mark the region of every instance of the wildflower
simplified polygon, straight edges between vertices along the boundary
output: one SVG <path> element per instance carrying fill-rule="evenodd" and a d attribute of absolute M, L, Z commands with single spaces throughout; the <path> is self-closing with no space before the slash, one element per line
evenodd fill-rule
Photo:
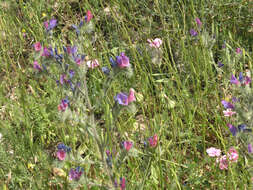
<path fill-rule="evenodd" d="M 230 83 L 238 85 L 239 83 L 239 82 L 235 76 L 233 75 L 232 74 L 230 81 Z"/>
<path fill-rule="evenodd" d="M 45 20 L 44 25 L 47 31 L 49 31 L 53 29 L 57 24 L 57 20 L 56 19 L 52 19 L 48 21 L 46 21 Z"/>
<path fill-rule="evenodd" d="M 196 18 L 195 20 L 199 28 L 200 27 L 202 26 L 202 23 L 199 18 Z"/>
<path fill-rule="evenodd" d="M 136 101 L 136 99 L 134 93 L 134 89 L 131 88 L 129 94 L 129 95 L 125 93 L 121 92 L 117 94 L 114 98 L 115 100 L 118 104 L 126 106 L 130 103 L 134 101 Z"/>
<path fill-rule="evenodd" d="M 76 52 L 77 54 L 77 46 L 72 46 L 74 47 L 68 46 L 65 48 L 64 46 L 64 51 L 70 55 L 75 55 Z"/>
<path fill-rule="evenodd" d="M 111 63 L 111 67 L 113 68 L 117 66 L 117 62 L 111 57 L 109 59 Z"/>
<path fill-rule="evenodd" d="M 107 75 L 111 74 L 110 73 L 110 71 L 108 67 L 106 66 L 104 67 L 102 67 L 102 72 Z"/>
<path fill-rule="evenodd" d="M 241 54 L 242 52 L 240 48 L 236 48 L 236 52 L 237 54 Z"/>
<path fill-rule="evenodd" d="M 33 64 L 33 68 L 36 70 L 41 71 L 42 69 L 40 65 L 39 65 L 37 61 L 34 61 Z"/>
<path fill-rule="evenodd" d="M 253 148 L 251 143 L 249 143 L 248 146 L 248 153 L 252 154 L 253 152 Z"/>
<path fill-rule="evenodd" d="M 120 190 L 124 190 L 126 187 L 126 182 L 125 178 L 120 178 Z"/>
<path fill-rule="evenodd" d="M 221 102 L 223 105 L 225 109 L 234 109 L 234 105 L 231 103 L 224 100 L 221 101 Z"/>
<path fill-rule="evenodd" d="M 156 134 L 152 137 L 151 137 L 148 139 L 150 147 L 154 147 L 152 148 L 156 147 L 158 140 L 157 134 Z"/>
<path fill-rule="evenodd" d="M 232 109 L 228 109 L 223 111 L 225 117 L 229 117 L 237 113 L 231 110 Z"/>
<path fill-rule="evenodd" d="M 193 30 L 195 29 L 190 29 L 190 33 L 192 37 L 193 36 L 194 37 L 198 35 L 197 31 Z"/>
<path fill-rule="evenodd" d="M 206 150 L 206 151 L 210 157 L 219 157 L 221 153 L 221 150 L 219 149 L 217 149 L 213 147 L 209 148 Z"/>
<path fill-rule="evenodd" d="M 221 170 L 228 169 L 228 163 L 229 163 L 227 159 L 227 156 L 225 155 L 222 156 L 216 159 L 216 162 L 219 163 L 219 167 Z"/>
<path fill-rule="evenodd" d="M 116 57 L 117 65 L 121 68 L 129 67 L 130 66 L 129 59 L 126 55 L 125 57 L 125 53 L 121 52 L 123 53 L 119 54 L 121 55 Z"/>
<path fill-rule="evenodd" d="M 92 69 L 99 66 L 98 60 L 97 59 L 93 59 L 95 60 L 87 61 L 86 65 L 87 63 L 88 68 L 91 68 Z"/>
<path fill-rule="evenodd" d="M 221 62 L 219 60 L 218 65 L 219 68 L 224 66 L 225 65 L 221 63 L 223 62 Z"/>
<path fill-rule="evenodd" d="M 49 57 L 51 55 L 49 51 L 45 46 L 43 49 L 43 51 L 42 56 L 47 57 Z"/>
<path fill-rule="evenodd" d="M 133 144 L 133 143 L 129 141 L 125 141 L 122 143 L 124 148 L 125 148 L 126 151 L 128 151 L 132 148 Z"/>
<path fill-rule="evenodd" d="M 147 40 L 148 42 L 150 47 L 159 48 L 162 44 L 162 40 L 159 38 L 155 38 L 154 40 L 150 39 L 152 40 L 148 39 Z"/>
<path fill-rule="evenodd" d="M 93 17 L 93 16 L 90 10 L 88 10 L 85 17 L 85 20 L 88 24 L 90 21 Z"/>
<path fill-rule="evenodd" d="M 35 52 L 36 51 L 40 51 L 42 47 L 41 46 L 40 42 L 36 42 L 34 45 Z"/>
<path fill-rule="evenodd" d="M 234 103 L 239 101 L 239 99 L 235 97 L 232 97 L 232 102 L 234 102 Z"/>
<path fill-rule="evenodd" d="M 72 69 L 71 71 L 70 69 L 69 74 L 70 79 L 73 78 L 73 77 L 75 73 Z"/>
<path fill-rule="evenodd" d="M 235 136 L 237 134 L 238 130 L 236 127 L 231 124 L 227 124 L 227 125 L 229 128 L 229 129 L 233 136 Z"/>
<path fill-rule="evenodd" d="M 73 180 L 78 181 L 83 173 L 84 171 L 84 169 L 79 166 L 75 169 L 73 168 L 72 167 L 69 173 L 69 180 Z"/>
<path fill-rule="evenodd" d="M 64 98 L 58 106 L 58 110 L 63 112 L 67 109 L 69 102 L 69 101 L 66 97 L 65 100 Z"/>
<path fill-rule="evenodd" d="M 70 152 L 71 150 L 71 148 L 67 146 L 62 143 L 60 143 L 60 145 L 59 143 L 57 147 L 58 149 L 57 154 L 56 154 L 58 159 L 61 161 L 63 161 L 65 158 L 66 157 L 66 153 Z"/>
<path fill-rule="evenodd" d="M 66 81 L 66 76 L 67 75 L 63 74 L 60 76 L 60 83 L 63 85 L 67 80 Z"/>
<path fill-rule="evenodd" d="M 235 148 L 231 147 L 228 152 L 228 157 L 231 162 L 237 162 L 239 155 Z"/>

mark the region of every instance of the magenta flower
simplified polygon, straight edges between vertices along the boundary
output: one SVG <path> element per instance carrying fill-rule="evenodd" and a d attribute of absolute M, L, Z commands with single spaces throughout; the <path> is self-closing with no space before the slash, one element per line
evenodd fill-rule
<path fill-rule="evenodd" d="M 124 190 L 126 187 L 126 182 L 125 178 L 120 178 L 120 190 Z"/>
<path fill-rule="evenodd" d="M 90 21 L 93 17 L 93 16 L 90 10 L 88 10 L 85 17 L 85 20 L 88 24 Z"/>
<path fill-rule="evenodd" d="M 94 69 L 94 68 L 99 66 L 99 63 L 97 59 L 93 59 L 95 60 L 86 61 L 88 62 L 86 63 L 88 67 L 89 68 Z"/>
<path fill-rule="evenodd" d="M 33 64 L 33 68 L 36 70 L 41 71 L 42 69 L 40 65 L 39 65 L 37 61 L 34 61 Z"/>
<path fill-rule="evenodd" d="M 253 152 L 253 148 L 251 143 L 249 143 L 248 146 L 248 153 L 252 154 Z"/>
<path fill-rule="evenodd" d="M 147 42 L 148 42 L 150 47 L 159 48 L 162 44 L 162 40 L 159 38 L 155 38 L 154 40 L 150 39 L 152 40 L 148 39 L 147 38 Z"/>
<path fill-rule="evenodd" d="M 236 48 L 236 52 L 237 54 L 241 54 L 242 52 L 240 48 Z"/>
<path fill-rule="evenodd" d="M 206 150 L 206 151 L 210 157 L 219 157 L 221 154 L 221 150 L 219 149 L 213 148 L 215 147 L 211 147 Z"/>
<path fill-rule="evenodd" d="M 229 163 L 227 159 L 226 155 L 224 155 L 216 159 L 216 162 L 219 163 L 219 167 L 221 170 L 228 169 L 228 163 Z"/>
<path fill-rule="evenodd" d="M 69 101 L 66 97 L 65 100 L 64 98 L 58 106 L 58 110 L 63 112 L 67 109 L 69 102 Z"/>
<path fill-rule="evenodd" d="M 36 51 L 40 51 L 42 47 L 40 43 L 41 42 L 36 42 L 34 45 L 35 52 Z"/>
<path fill-rule="evenodd" d="M 123 145 L 126 151 L 128 151 L 133 147 L 133 143 L 129 141 L 125 141 L 124 140 Z"/>
<path fill-rule="evenodd" d="M 51 55 L 49 51 L 45 46 L 43 49 L 43 51 L 42 56 L 47 57 L 49 57 Z"/>
<path fill-rule="evenodd" d="M 233 75 L 232 74 L 230 81 L 230 83 L 238 85 L 239 83 L 239 82 L 235 76 Z"/>
<path fill-rule="evenodd" d="M 202 23 L 199 18 L 196 18 L 195 20 L 199 28 L 200 27 L 202 26 Z"/>
<path fill-rule="evenodd" d="M 69 173 L 69 180 L 73 180 L 78 181 L 83 173 L 84 172 L 83 167 L 82 169 L 79 165 L 76 169 L 72 168 L 71 169 Z"/>
<path fill-rule="evenodd" d="M 60 150 L 57 151 L 57 158 L 61 161 L 63 161 L 64 160 L 66 156 L 66 152 L 65 151 L 60 149 Z"/>
<path fill-rule="evenodd" d="M 224 110 L 223 113 L 225 117 L 229 117 L 237 113 L 233 111 L 230 109 L 226 109 L 228 110 Z"/>
<path fill-rule="evenodd" d="M 64 74 L 63 73 L 60 77 L 60 82 L 62 85 L 67 82 L 66 75 Z"/>
<path fill-rule="evenodd" d="M 130 66 L 129 59 L 125 54 L 126 53 L 121 52 L 123 53 L 119 54 L 121 55 L 116 57 L 117 65 L 121 68 L 129 67 Z"/>
<path fill-rule="evenodd" d="M 157 146 L 158 138 L 157 134 L 156 134 L 152 137 L 151 137 L 148 139 L 150 147 L 154 147 L 153 148 Z"/>
<path fill-rule="evenodd" d="M 228 152 L 228 157 L 231 162 L 237 162 L 239 155 L 235 148 L 231 147 Z"/>
<path fill-rule="evenodd" d="M 130 103 L 134 101 L 136 101 L 136 99 L 134 93 L 135 92 L 134 89 L 131 88 L 129 92 L 129 94 L 121 92 L 117 94 L 114 98 L 114 99 L 118 104 L 126 106 Z"/>
<path fill-rule="evenodd" d="M 198 35 L 197 31 L 193 30 L 195 29 L 190 29 L 190 33 L 192 37 L 193 36 L 194 37 Z"/>

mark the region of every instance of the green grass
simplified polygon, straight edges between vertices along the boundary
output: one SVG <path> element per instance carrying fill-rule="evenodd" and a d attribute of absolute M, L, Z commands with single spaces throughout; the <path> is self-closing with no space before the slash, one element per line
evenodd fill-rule
<path fill-rule="evenodd" d="M 241 153 L 240 145 L 231 136 L 226 125 L 228 121 L 223 115 L 220 101 L 232 93 L 228 86 L 231 72 L 238 72 L 248 68 L 252 71 L 252 49 L 253 45 L 252 24 L 252 4 L 248 1 L 227 0 L 223 1 L 149 1 L 145 0 L 113 1 L 79 1 L 75 0 L 55 1 L 18 1 L 11 0 L 0 2 L 0 131 L 3 135 L 0 144 L 0 186 L 4 189 L 50 189 L 71 188 L 66 178 L 53 175 L 54 154 L 57 143 L 63 142 L 75 150 L 81 144 L 87 162 L 84 166 L 85 175 L 100 183 L 109 181 L 107 175 L 99 164 L 95 141 L 87 135 L 81 134 L 77 125 L 73 126 L 69 123 L 63 123 L 58 117 L 57 106 L 63 95 L 55 82 L 46 77 L 38 77 L 33 71 L 32 45 L 37 41 L 44 42 L 44 33 L 43 22 L 53 17 L 59 21 L 53 41 L 59 45 L 74 40 L 73 30 L 69 30 L 73 23 L 77 24 L 88 9 L 94 14 L 95 32 L 94 49 L 87 48 L 86 53 L 92 58 L 97 58 L 102 66 L 109 65 L 108 54 L 125 51 L 134 69 L 134 75 L 129 81 L 122 78 L 113 84 L 109 91 L 102 108 L 97 110 L 98 120 L 110 125 L 110 107 L 113 103 L 113 96 L 120 91 L 126 91 L 132 86 L 143 98 L 135 104 L 138 111 L 134 114 L 121 114 L 116 123 L 117 131 L 110 136 L 111 149 L 118 151 L 120 142 L 130 138 L 138 152 L 138 156 L 129 156 L 119 169 L 114 168 L 117 177 L 126 177 L 128 189 L 250 189 L 252 185 L 247 167 L 246 159 Z M 206 149 L 212 146 L 221 149 L 225 152 L 232 146 L 238 148 L 240 156 L 238 163 L 231 165 L 228 170 L 222 171 L 214 164 L 216 160 L 207 156 Z M 160 67 L 152 63 L 148 53 L 145 49 L 147 39 L 156 37 L 163 39 L 163 59 Z M 98 68 L 89 72 L 88 81 L 92 102 L 95 103 L 105 77 Z M 196 16 L 203 22 L 202 28 L 207 32 L 209 41 L 205 46 L 205 37 L 196 40 L 190 36 L 189 30 L 197 27 L 195 23 Z M 245 49 L 241 61 L 232 63 L 233 54 L 226 54 L 221 47 L 225 39 L 233 51 L 238 47 Z M 159 141 L 158 147 L 149 152 L 144 150 L 143 141 L 154 133 L 158 133 Z M 215 66 L 219 59 L 226 65 L 221 69 Z M 175 101 L 175 108 L 170 106 L 171 101 Z M 85 47 L 89 40 L 82 42 Z M 211 41 L 215 34 L 215 42 Z M 22 37 L 25 30 L 26 37 Z"/>

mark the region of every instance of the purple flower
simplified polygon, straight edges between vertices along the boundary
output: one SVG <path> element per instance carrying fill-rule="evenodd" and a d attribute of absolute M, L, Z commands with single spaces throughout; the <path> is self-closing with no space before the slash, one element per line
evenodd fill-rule
<path fill-rule="evenodd" d="M 195 20 L 199 28 L 200 27 L 202 26 L 202 23 L 198 17 L 195 19 Z"/>
<path fill-rule="evenodd" d="M 127 102 L 128 98 L 128 95 L 125 93 L 121 92 L 117 94 L 114 98 L 117 103 L 118 101 L 118 104 L 122 105 L 126 105 L 124 106 L 128 105 L 128 100 Z"/>
<path fill-rule="evenodd" d="M 248 151 L 250 154 L 253 153 L 253 148 L 251 143 L 249 143 L 248 146 Z"/>
<path fill-rule="evenodd" d="M 193 30 L 195 29 L 190 29 L 190 33 L 192 37 L 193 36 L 194 37 L 198 35 L 197 31 Z"/>
<path fill-rule="evenodd" d="M 236 127 L 231 124 L 227 124 L 227 125 L 229 128 L 229 129 L 233 136 L 237 136 L 236 135 L 238 131 Z"/>
<path fill-rule="evenodd" d="M 69 180 L 73 180 L 78 181 L 83 173 L 84 171 L 84 169 L 79 166 L 75 169 L 73 168 L 72 167 L 69 173 Z"/>
<path fill-rule="evenodd" d="M 129 59 L 125 54 L 125 53 L 122 52 L 119 57 L 118 55 L 116 58 L 116 59 L 118 67 L 122 68 L 129 67 L 130 66 Z"/>
<path fill-rule="evenodd" d="M 242 52 L 240 48 L 236 48 L 236 52 L 237 54 L 241 54 Z"/>
<path fill-rule="evenodd" d="M 58 106 L 58 110 L 64 112 L 67 108 L 69 104 L 69 101 L 66 97 L 65 100 L 64 98 Z"/>
<path fill-rule="evenodd" d="M 34 69 L 40 71 L 42 70 L 41 66 L 39 65 L 37 61 L 34 61 L 33 66 Z"/>
<path fill-rule="evenodd" d="M 232 102 L 234 102 L 234 103 L 239 101 L 238 98 L 234 97 L 232 97 Z"/>
<path fill-rule="evenodd" d="M 63 73 L 60 77 L 60 83 L 63 85 L 66 81 L 66 75 L 64 74 Z"/>
<path fill-rule="evenodd" d="M 117 64 L 116 60 L 114 60 L 111 56 L 109 59 L 111 63 L 111 67 L 113 68 L 117 66 Z"/>
<path fill-rule="evenodd" d="M 61 143 L 57 145 L 57 149 L 59 150 L 63 150 L 68 153 L 69 151 L 70 153 L 71 149 L 70 147 L 65 145 L 64 143 Z"/>
<path fill-rule="evenodd" d="M 108 67 L 106 66 L 104 67 L 102 67 L 102 72 L 107 75 L 111 74 L 110 73 L 110 71 Z"/>
<path fill-rule="evenodd" d="M 45 20 L 44 25 L 47 31 L 52 30 L 57 24 L 57 20 L 56 19 L 52 19 L 48 21 L 46 21 Z"/>
<path fill-rule="evenodd" d="M 223 105 L 225 109 L 234 109 L 234 105 L 231 103 L 224 100 L 221 101 L 221 102 Z"/>
<path fill-rule="evenodd" d="M 224 66 L 225 65 L 221 63 L 223 62 L 221 62 L 219 60 L 218 65 L 219 68 Z"/>
<path fill-rule="evenodd" d="M 72 77 L 73 79 L 74 74 L 75 74 L 74 70 L 70 70 L 69 73 L 70 80 Z"/>
<path fill-rule="evenodd" d="M 239 82 L 235 76 L 233 75 L 231 75 L 230 83 L 238 85 L 239 83 Z"/>
<path fill-rule="evenodd" d="M 50 53 L 46 47 L 44 47 L 43 50 L 42 56 L 49 57 L 51 54 Z"/>

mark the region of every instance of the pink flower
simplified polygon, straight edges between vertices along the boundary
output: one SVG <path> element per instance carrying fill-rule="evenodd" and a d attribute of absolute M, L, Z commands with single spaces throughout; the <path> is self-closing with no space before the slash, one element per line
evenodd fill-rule
<path fill-rule="evenodd" d="M 39 65 L 37 61 L 34 61 L 33 64 L 33 68 L 36 70 L 41 71 L 42 69 L 40 65 Z"/>
<path fill-rule="evenodd" d="M 64 160 L 66 156 L 66 152 L 63 150 L 58 150 L 57 153 L 57 158 L 61 161 L 63 161 Z"/>
<path fill-rule="evenodd" d="M 40 42 L 36 42 L 34 45 L 35 52 L 36 51 L 40 51 L 42 47 L 41 46 Z"/>
<path fill-rule="evenodd" d="M 159 38 L 155 38 L 154 40 L 150 39 L 152 40 L 148 39 L 147 40 L 148 42 L 150 47 L 159 48 L 162 44 L 162 40 Z"/>
<path fill-rule="evenodd" d="M 237 54 L 241 54 L 242 52 L 240 48 L 236 48 L 236 52 Z"/>
<path fill-rule="evenodd" d="M 216 162 L 219 163 L 219 167 L 221 170 L 228 169 L 228 163 L 229 163 L 227 159 L 226 155 L 224 155 L 216 159 Z"/>
<path fill-rule="evenodd" d="M 149 139 L 149 143 L 150 147 L 154 147 L 152 148 L 156 147 L 158 141 L 158 137 L 156 133 L 154 136 L 149 138 L 148 141 Z"/>
<path fill-rule="evenodd" d="M 126 150 L 127 151 L 128 151 L 132 148 L 133 144 L 133 143 L 129 141 L 125 141 L 124 140 L 123 145 Z"/>
<path fill-rule="evenodd" d="M 237 113 L 231 110 L 232 109 L 228 109 L 223 111 L 225 117 L 229 117 Z"/>
<path fill-rule="evenodd" d="M 235 148 L 231 147 L 228 152 L 228 157 L 231 162 L 237 162 L 239 155 Z"/>
<path fill-rule="evenodd" d="M 98 60 L 97 59 L 93 59 L 95 60 L 87 61 L 86 65 L 87 63 L 88 68 L 91 68 L 92 69 L 99 66 Z"/>
<path fill-rule="evenodd" d="M 86 14 L 85 21 L 88 23 L 93 17 L 93 16 L 90 10 L 88 10 Z"/>
<path fill-rule="evenodd" d="M 210 157 L 219 157 L 221 153 L 221 150 L 219 149 L 217 149 L 213 147 L 209 148 L 206 150 L 206 151 Z"/>
<path fill-rule="evenodd" d="M 134 101 L 136 101 L 135 95 L 134 94 L 135 92 L 133 88 L 130 88 L 129 94 L 127 99 L 128 103 L 128 104 Z"/>
<path fill-rule="evenodd" d="M 121 68 L 129 67 L 130 65 L 129 58 L 124 54 L 126 53 L 121 52 L 123 53 L 119 54 L 121 55 L 116 57 L 117 65 Z"/>
<path fill-rule="evenodd" d="M 201 27 L 202 25 L 202 23 L 199 18 L 196 18 L 195 20 L 198 26 Z"/>

